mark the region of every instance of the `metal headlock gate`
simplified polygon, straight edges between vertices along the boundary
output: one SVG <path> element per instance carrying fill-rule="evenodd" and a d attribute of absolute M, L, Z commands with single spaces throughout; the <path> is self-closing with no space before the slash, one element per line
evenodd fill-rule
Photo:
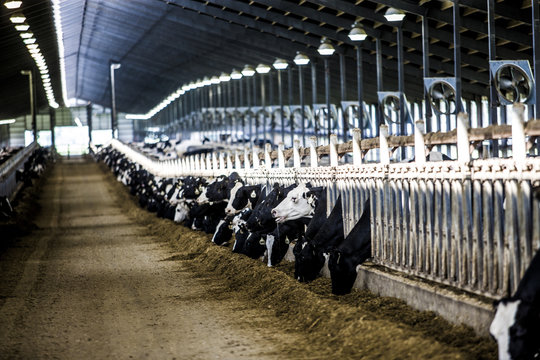
<path fill-rule="evenodd" d="M 19 151 L 13 156 L 0 166 L 0 196 L 6 196 L 11 199 L 17 191 L 16 171 L 23 168 L 25 163 L 28 158 L 34 151 L 38 146 L 37 142 L 33 142 L 27 146 Z"/>
<path fill-rule="evenodd" d="M 512 125 L 503 125 L 480 129 L 469 129 L 467 115 L 459 113 L 456 130 L 446 133 L 423 134 L 423 121 L 415 122 L 415 136 L 388 136 L 388 128 L 382 125 L 379 138 L 360 139 L 360 131 L 355 128 L 352 142 L 337 145 L 337 138 L 332 136 L 329 145 L 316 147 L 314 140 L 309 148 L 300 148 L 297 140 L 292 149 L 284 150 L 283 146 L 272 152 L 268 145 L 262 155 L 256 150 L 246 149 L 243 154 L 220 153 L 159 162 L 147 158 L 136 150 L 115 140 L 113 146 L 157 176 L 174 177 L 190 175 L 211 177 L 236 171 L 250 184 L 285 184 L 308 182 L 315 186 L 327 186 L 329 198 L 328 212 L 340 194 L 342 198 L 345 233 L 349 232 L 360 217 L 367 198 L 371 210 L 372 262 L 395 270 L 492 298 L 497 298 L 514 292 L 536 250 L 540 247 L 540 202 L 534 198 L 533 187 L 540 185 L 540 158 L 527 157 L 526 135 L 531 139 L 540 135 L 540 121 L 534 120 L 524 123 L 524 105 L 515 105 L 511 114 Z M 471 144 L 481 144 L 483 140 L 512 138 L 512 157 L 505 159 L 470 160 Z M 426 149 L 442 144 L 457 144 L 458 159 L 454 161 L 425 162 Z M 416 160 L 406 163 L 390 163 L 390 150 L 401 146 L 414 146 Z M 375 148 L 380 151 L 380 163 L 362 163 L 362 158 Z M 353 154 L 353 164 L 338 165 L 339 155 Z M 329 156 L 329 166 L 318 166 L 320 156 Z M 310 167 L 301 162 L 309 157 Z M 286 160 L 292 160 L 292 166 L 286 167 Z"/>

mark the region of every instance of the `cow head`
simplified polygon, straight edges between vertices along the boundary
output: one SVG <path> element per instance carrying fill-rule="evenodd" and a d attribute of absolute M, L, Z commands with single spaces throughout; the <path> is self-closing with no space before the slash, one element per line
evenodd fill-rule
<path fill-rule="evenodd" d="M 250 233 L 246 226 L 246 222 L 247 218 L 251 215 L 251 209 L 245 209 L 234 217 L 231 224 L 235 235 L 235 243 L 234 241 L 232 252 L 239 253 L 244 253 L 245 243 Z"/>
<path fill-rule="evenodd" d="M 304 232 L 304 224 L 300 219 L 295 221 L 289 221 L 283 224 L 278 224 L 276 228 L 272 233 L 267 235 L 266 243 L 268 258 L 268 265 L 269 267 L 277 265 L 282 261 L 289 249 L 291 243 L 298 240 Z"/>
<path fill-rule="evenodd" d="M 258 232 L 252 232 L 247 238 L 244 245 L 244 254 L 251 258 L 256 259 L 260 258 L 264 255 L 266 248 L 266 242 L 265 237 L 262 233 Z"/>
<path fill-rule="evenodd" d="M 300 183 L 297 187 L 291 190 L 287 195 L 285 199 L 272 209 L 272 216 L 276 219 L 276 223 L 282 223 L 286 221 L 295 220 L 304 217 L 313 215 L 316 204 L 317 197 L 314 193 L 310 193 L 311 188 L 310 184 Z"/>
<path fill-rule="evenodd" d="M 538 341 L 540 337 L 540 308 L 528 302 L 513 298 L 506 298 L 501 300 L 497 304 L 497 310 L 490 327 L 490 333 L 496 340 L 498 344 L 499 354 L 499 359 L 532 359 L 540 357 L 540 345 Z"/>
<path fill-rule="evenodd" d="M 350 293 L 357 276 L 356 265 L 353 263 L 352 258 L 347 256 L 337 249 L 330 252 L 328 266 L 330 271 L 332 284 L 332 293 L 336 295 L 342 295 Z"/>
<path fill-rule="evenodd" d="M 271 232 L 276 227 L 276 223 L 270 211 L 285 198 L 289 192 L 296 185 L 292 185 L 286 188 L 275 183 L 273 190 L 260 202 L 256 205 L 250 217 L 247 222 L 247 226 L 250 231 L 260 231 Z"/>
<path fill-rule="evenodd" d="M 243 186 L 243 183 L 237 182 L 230 192 L 230 197 L 225 212 L 228 215 L 233 215 L 237 213 L 243 209 L 247 207 L 253 207 L 257 202 L 259 198 L 261 191 L 261 185 L 247 186 Z"/>
<path fill-rule="evenodd" d="M 300 250 L 295 255 L 296 267 L 295 271 L 297 279 L 301 282 L 309 282 L 315 280 L 319 274 L 324 265 L 325 259 L 323 253 L 317 249 L 311 243 L 303 242 Z"/>

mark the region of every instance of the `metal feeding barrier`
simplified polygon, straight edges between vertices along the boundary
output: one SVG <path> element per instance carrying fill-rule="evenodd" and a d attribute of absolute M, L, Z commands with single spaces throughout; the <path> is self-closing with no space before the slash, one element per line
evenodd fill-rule
<path fill-rule="evenodd" d="M 25 163 L 28 158 L 34 151 L 38 146 L 37 142 L 33 142 L 27 146 L 19 151 L 0 166 L 0 196 L 6 196 L 11 199 L 16 192 L 17 188 L 16 175 L 16 171 L 23 168 Z"/>
<path fill-rule="evenodd" d="M 218 153 L 159 162 L 150 159 L 116 140 L 111 145 L 151 172 L 161 177 L 177 177 L 189 175 L 211 177 L 236 171 L 250 184 L 285 184 L 308 182 L 315 186 L 327 186 L 329 198 L 328 212 L 340 194 L 342 199 L 345 234 L 350 231 L 363 212 L 363 206 L 368 198 L 371 214 L 372 261 L 391 269 L 495 299 L 514 292 L 536 250 L 540 247 L 540 206 L 533 193 L 533 187 L 540 185 L 540 158 L 527 156 L 527 148 L 540 133 L 540 120 L 532 120 L 525 124 L 523 104 L 512 106 L 511 125 L 502 125 L 479 129 L 469 129 L 467 114 L 458 114 L 457 129 L 446 133 L 424 133 L 422 120 L 415 123 L 415 134 L 411 136 L 388 136 L 388 128 L 383 125 L 378 138 L 360 139 L 360 130 L 353 129 L 353 141 L 338 145 L 336 136 L 332 136 L 329 145 L 316 147 L 314 138 L 309 148 L 300 148 L 297 140 L 292 149 L 284 150 L 282 144 L 276 152 L 267 147 L 263 153 L 246 149 L 243 154 Z M 499 158 L 471 160 L 471 150 L 484 140 L 512 138 L 511 158 Z M 426 150 L 441 144 L 457 144 L 458 160 L 426 162 Z M 402 146 L 414 146 L 415 160 L 411 162 L 390 163 L 390 153 Z M 362 163 L 367 152 L 378 150 L 381 154 L 379 163 Z M 352 154 L 352 164 L 339 165 L 339 157 Z M 319 163 L 320 157 L 328 157 L 328 165 L 322 167 Z"/>

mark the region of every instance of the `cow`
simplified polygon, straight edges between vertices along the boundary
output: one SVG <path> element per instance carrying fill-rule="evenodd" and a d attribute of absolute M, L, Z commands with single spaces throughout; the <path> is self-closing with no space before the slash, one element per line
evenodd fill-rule
<path fill-rule="evenodd" d="M 293 242 L 299 240 L 304 235 L 305 227 L 309 221 L 308 217 L 300 219 L 288 221 L 282 224 L 277 224 L 276 229 L 271 233 L 267 235 L 266 240 L 268 267 L 274 266 L 278 264 L 282 261 Z"/>
<path fill-rule="evenodd" d="M 268 233 L 274 230 L 276 226 L 276 223 L 270 211 L 283 200 L 287 195 L 296 185 L 291 185 L 288 187 L 281 186 L 276 183 L 273 188 L 273 190 L 256 205 L 251 215 L 246 224 L 248 229 L 252 232 L 258 231 Z"/>
<path fill-rule="evenodd" d="M 276 219 L 276 223 L 282 223 L 289 220 L 294 220 L 309 216 L 313 216 L 316 204 L 316 200 L 324 190 L 324 187 L 312 188 L 310 184 L 301 183 L 289 192 L 284 200 L 280 202 L 277 206 L 273 208 L 271 212 L 273 217 Z"/>
<path fill-rule="evenodd" d="M 497 310 L 490 327 L 490 333 L 496 340 L 498 344 L 499 354 L 499 359 L 529 359 L 540 358 L 540 248 L 536 253 L 519 284 L 517 289 L 513 296 L 501 299 L 496 304 Z"/>
<path fill-rule="evenodd" d="M 250 209 L 245 209 L 233 217 L 231 224 L 233 231 L 235 235 L 235 241 L 233 245 L 232 252 L 237 253 L 243 253 L 244 249 L 245 242 L 247 239 L 250 233 L 246 226 L 247 219 L 251 216 L 252 210 Z"/>
<path fill-rule="evenodd" d="M 263 185 L 248 185 L 246 186 L 239 182 L 237 182 L 231 190 L 230 195 L 227 206 L 225 210 L 225 215 L 233 215 L 248 207 L 252 209 L 256 205 L 261 194 L 263 190 Z"/>
<path fill-rule="evenodd" d="M 302 282 L 308 282 L 312 281 L 317 277 L 324 265 L 325 261 L 325 253 L 329 253 L 329 251 L 343 241 L 343 223 L 341 197 L 340 195 L 332 211 L 317 233 L 311 241 L 303 241 L 301 249 L 295 257 L 297 264 L 297 279 Z"/>
<path fill-rule="evenodd" d="M 266 247 L 266 238 L 267 234 L 265 232 L 257 231 L 250 233 L 245 241 L 244 246 L 242 253 L 253 259 L 258 259 L 265 255 Z"/>
<path fill-rule="evenodd" d="M 305 243 L 311 241 L 316 235 L 327 220 L 327 195 L 326 191 L 323 191 L 320 197 L 317 198 L 315 204 L 315 209 L 314 214 L 305 231 L 304 235 L 299 238 L 293 248 L 293 253 L 296 259 L 297 259 Z M 298 263 L 299 262 L 295 261 L 295 279 L 299 279 L 298 267 Z"/>
<path fill-rule="evenodd" d="M 233 216 L 228 216 L 223 219 L 219 221 L 218 226 L 217 224 L 216 229 L 212 238 L 212 242 L 218 245 L 226 245 L 231 238 L 233 231 L 231 227 L 231 223 L 233 219 Z"/>
<path fill-rule="evenodd" d="M 332 286 L 332 293 L 336 295 L 342 295 L 350 293 L 356 279 L 358 266 L 368 259 L 371 255 L 371 238 L 370 209 L 369 198 L 364 204 L 362 215 L 351 231 L 344 240 L 333 249 L 330 253 L 328 264 L 331 276 Z"/>

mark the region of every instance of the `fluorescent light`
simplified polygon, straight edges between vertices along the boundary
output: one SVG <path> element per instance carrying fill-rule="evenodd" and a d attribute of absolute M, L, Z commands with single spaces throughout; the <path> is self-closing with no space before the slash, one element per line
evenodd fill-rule
<path fill-rule="evenodd" d="M 355 22 L 352 27 L 348 35 L 351 40 L 354 41 L 363 41 L 367 38 L 367 34 L 363 28 L 362 28 L 358 22 Z"/>
<path fill-rule="evenodd" d="M 15 13 L 10 17 L 10 21 L 15 24 L 23 24 L 26 19 L 26 17 L 21 13 Z"/>
<path fill-rule="evenodd" d="M 27 44 L 26 47 L 30 50 L 34 49 L 38 49 L 39 48 L 38 44 Z"/>
<path fill-rule="evenodd" d="M 22 32 L 21 34 L 20 32 L 20 37 L 24 39 L 28 38 L 32 38 L 33 37 L 33 33 L 31 32 Z"/>
<path fill-rule="evenodd" d="M 318 51 L 320 55 L 327 56 L 332 56 L 335 51 L 335 49 L 329 40 L 325 37 L 324 36 L 321 40 L 321 43 L 318 49 L 316 50 Z"/>
<path fill-rule="evenodd" d="M 304 53 L 300 52 L 297 52 L 297 54 L 293 60 L 296 65 L 300 66 L 307 65 L 310 61 L 309 57 L 307 57 Z"/>
<path fill-rule="evenodd" d="M 22 1 L 9 0 L 4 3 L 4 6 L 9 9 L 15 9 L 20 8 L 21 4 L 22 6 Z"/>
<path fill-rule="evenodd" d="M 221 82 L 227 82 L 231 80 L 231 78 L 228 74 L 224 73 L 222 73 L 219 78 Z"/>
<path fill-rule="evenodd" d="M 26 38 L 28 39 L 24 39 L 23 42 L 28 45 L 28 44 L 32 44 L 36 42 L 36 39 L 34 38 Z"/>
<path fill-rule="evenodd" d="M 283 70 L 287 68 L 288 67 L 288 63 L 284 59 L 278 58 L 277 58 L 273 64 L 273 67 L 278 70 Z"/>
<path fill-rule="evenodd" d="M 80 119 L 78 118 L 80 117 L 75 117 L 74 120 L 76 124 L 78 127 L 82 127 L 83 126 Z"/>
<path fill-rule="evenodd" d="M 126 114 L 125 117 L 126 119 L 137 120 L 146 120 L 150 117 L 145 114 Z"/>
<path fill-rule="evenodd" d="M 52 5 L 54 21 L 56 33 L 58 49 L 58 56 L 60 65 L 61 85 L 61 96 L 65 104 L 67 104 L 67 97 L 66 82 L 65 69 L 64 46 L 63 40 L 62 23 L 60 7 L 60 0 L 52 0 Z M 57 106 L 59 105 L 55 103 Z"/>
<path fill-rule="evenodd" d="M 271 69 L 272 68 L 268 65 L 260 63 L 256 68 L 257 73 L 261 74 L 265 74 L 269 72 Z"/>
<path fill-rule="evenodd" d="M 211 85 L 211 82 L 209 78 L 208 77 L 204 77 L 204 78 L 201 83 L 202 83 L 202 86 L 206 86 Z"/>
<path fill-rule="evenodd" d="M 249 65 L 245 65 L 244 69 L 242 70 L 242 74 L 243 76 L 250 77 L 254 75 L 255 74 L 255 70 L 250 66 Z"/>
<path fill-rule="evenodd" d="M 16 122 L 16 119 L 6 119 L 4 120 L 0 120 L 0 125 L 4 125 L 11 124 Z"/>
<path fill-rule="evenodd" d="M 236 80 L 241 79 L 243 75 L 238 71 L 234 69 L 233 70 L 230 75 L 231 79 Z"/>
<path fill-rule="evenodd" d="M 18 31 L 24 32 L 22 31 L 26 31 L 31 27 L 28 24 L 24 23 L 20 24 L 15 25 L 15 29 Z"/>
<path fill-rule="evenodd" d="M 405 15 L 406 14 L 402 11 L 391 7 L 386 10 L 384 17 L 385 17 L 387 21 L 392 22 L 400 22 L 404 19 Z"/>
<path fill-rule="evenodd" d="M 210 80 L 212 84 L 219 84 L 221 82 L 219 78 L 220 77 L 215 76 L 210 79 Z"/>

